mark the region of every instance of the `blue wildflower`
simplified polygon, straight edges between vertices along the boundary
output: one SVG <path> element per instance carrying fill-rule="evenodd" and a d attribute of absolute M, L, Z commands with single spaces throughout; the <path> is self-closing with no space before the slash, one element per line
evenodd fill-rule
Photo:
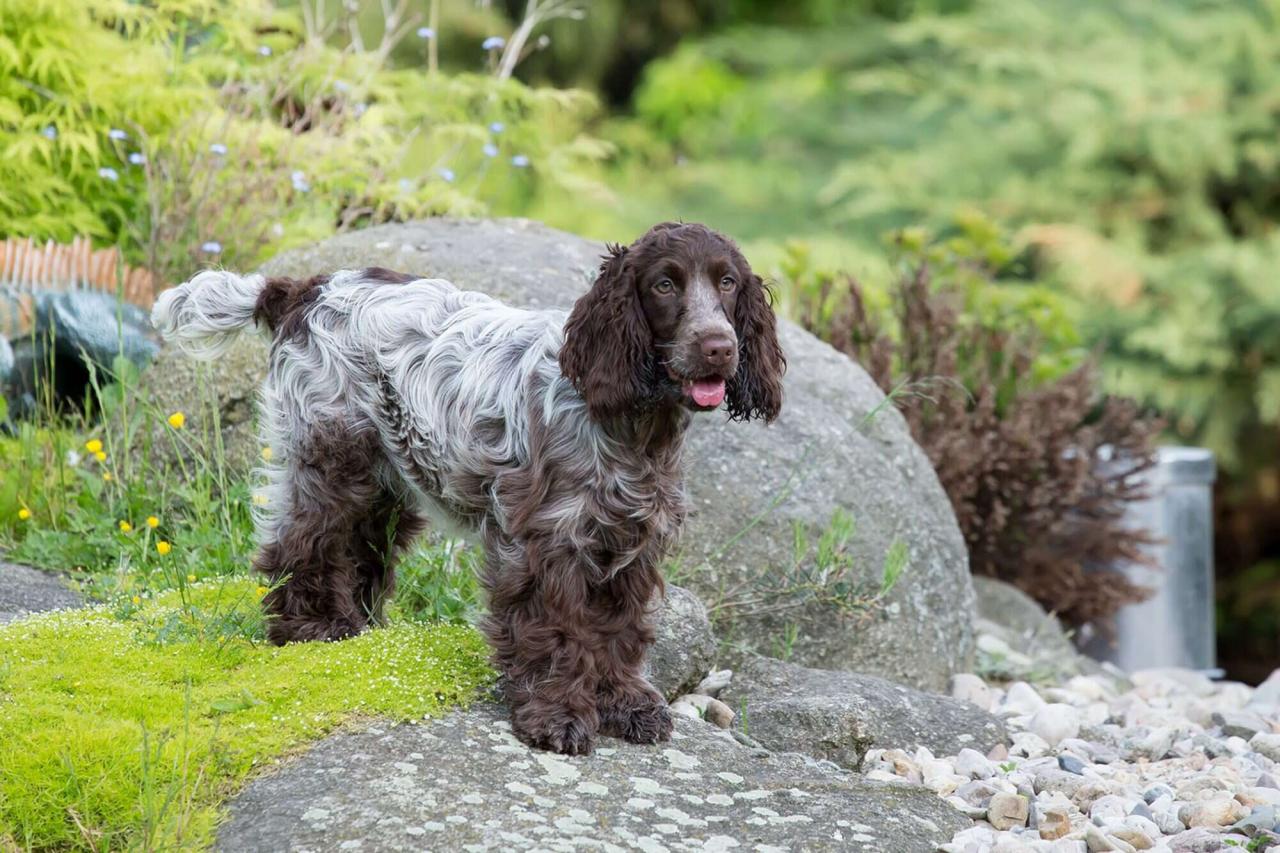
<path fill-rule="evenodd" d="M 115 169 L 108 167 L 100 167 L 97 172 L 101 178 L 111 181 L 117 181 L 119 178 L 119 174 Z"/>
<path fill-rule="evenodd" d="M 497 146 L 492 143 L 486 143 L 483 147 L 483 152 L 486 157 L 496 157 L 499 152 Z"/>
<path fill-rule="evenodd" d="M 291 175 L 291 180 L 294 190 L 303 193 L 307 193 L 311 188 L 304 172 L 300 171 L 294 171 Z"/>
<path fill-rule="evenodd" d="M 345 92 L 349 91 L 351 87 L 350 84 L 343 80 L 335 80 L 332 87 L 338 92 Z"/>
<path fill-rule="evenodd" d="M 511 164 L 518 168 L 524 168 L 530 166 L 530 161 L 528 157 L 522 154 L 518 154 L 511 158 Z"/>
<path fill-rule="evenodd" d="M 128 159 L 131 164 L 138 165 L 144 165 L 147 161 L 145 155 L 139 152 L 134 152 L 129 154 Z"/>
<path fill-rule="evenodd" d="M 201 251 L 208 254 L 218 254 L 222 252 L 222 247 L 220 243 L 216 241 L 207 241 L 200 246 Z"/>
<path fill-rule="evenodd" d="M 228 149 L 226 145 L 221 143 L 212 143 L 209 148 L 210 152 L 216 155 L 222 156 L 228 154 Z"/>
<path fill-rule="evenodd" d="M 119 141 L 127 140 L 128 135 L 125 131 L 115 128 L 111 128 L 108 133 L 109 138 Z"/>
<path fill-rule="evenodd" d="M 445 181 L 451 183 L 455 180 L 455 175 L 454 171 L 446 167 L 443 167 L 437 170 L 440 177 Z"/>
<path fill-rule="evenodd" d="M 267 45 L 262 45 L 257 50 L 258 54 L 264 57 L 272 56 L 272 48 Z"/>
<path fill-rule="evenodd" d="M 356 118 L 362 117 L 368 109 L 368 104 L 362 102 L 355 104 L 353 111 Z"/>
<path fill-rule="evenodd" d="M 490 36 L 483 41 L 482 46 L 482 50 L 489 51 L 501 49 L 505 46 L 506 42 L 504 38 L 499 36 Z"/>
<path fill-rule="evenodd" d="M 41 135 L 50 140 L 55 140 L 58 135 L 57 129 L 52 125 L 48 125 L 40 131 Z"/>
<path fill-rule="evenodd" d="M 489 130 L 495 134 L 501 134 L 505 129 L 505 125 L 499 121 L 494 121 L 489 126 Z"/>
<path fill-rule="evenodd" d="M 424 26 L 417 29 L 416 34 L 420 39 L 433 39 L 436 35 L 435 30 L 429 27 Z"/>

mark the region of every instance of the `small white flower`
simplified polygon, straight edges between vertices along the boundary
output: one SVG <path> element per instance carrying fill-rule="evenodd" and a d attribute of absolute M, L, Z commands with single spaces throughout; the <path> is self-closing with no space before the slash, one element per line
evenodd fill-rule
<path fill-rule="evenodd" d="M 443 167 L 437 170 L 438 174 L 444 181 L 452 183 L 456 178 L 454 171 L 446 167 Z"/>
<path fill-rule="evenodd" d="M 505 129 L 505 125 L 499 121 L 494 121 L 489 126 L 490 131 L 495 134 L 501 134 Z"/>
<path fill-rule="evenodd" d="M 420 39 L 434 39 L 436 34 L 434 29 L 425 26 L 417 29 L 416 34 Z"/>
<path fill-rule="evenodd" d="M 412 190 L 412 182 L 406 178 L 401 178 L 398 182 L 398 186 L 401 192 L 407 193 Z"/>
<path fill-rule="evenodd" d="M 272 225 L 271 231 L 274 236 L 279 237 L 285 233 L 285 229 L 283 223 L 277 222 Z"/>
<path fill-rule="evenodd" d="M 139 152 L 134 152 L 129 154 L 128 160 L 131 164 L 138 165 L 144 165 L 147 161 L 145 155 Z"/>
<path fill-rule="evenodd" d="M 57 129 L 52 125 L 48 125 L 40 131 L 41 135 L 50 140 L 55 140 L 58 135 Z"/>
<path fill-rule="evenodd" d="M 120 141 L 127 139 L 128 135 L 125 131 L 115 128 L 111 128 L 108 133 L 109 138 Z"/>
<path fill-rule="evenodd" d="M 499 152 L 497 146 L 492 143 L 486 143 L 483 147 L 483 152 L 486 157 L 496 157 Z"/>
<path fill-rule="evenodd" d="M 304 172 L 300 171 L 294 171 L 291 175 L 291 180 L 294 190 L 301 193 L 305 193 L 309 192 L 311 188 Z"/>
<path fill-rule="evenodd" d="M 519 154 L 512 157 L 511 160 L 512 165 L 518 168 L 524 168 L 529 166 L 530 162 L 528 157 L 522 154 Z"/>
<path fill-rule="evenodd" d="M 335 80 L 333 84 L 334 91 L 345 92 L 349 91 L 351 87 L 350 84 L 343 80 Z"/>
<path fill-rule="evenodd" d="M 98 173 L 101 178 L 114 182 L 118 180 L 119 176 L 118 172 L 114 169 L 110 167 L 101 167 L 98 169 Z"/>
<path fill-rule="evenodd" d="M 81 457 L 79 453 L 74 450 L 68 450 L 66 453 L 66 464 L 70 467 L 75 467 L 80 463 Z"/>
<path fill-rule="evenodd" d="M 257 49 L 258 54 L 264 57 L 272 56 L 272 50 L 270 46 L 266 45 L 262 45 Z"/>
<path fill-rule="evenodd" d="M 483 41 L 482 46 L 483 50 L 489 51 L 501 49 L 505 46 L 506 42 L 504 38 L 499 36 L 490 36 Z"/>
<path fill-rule="evenodd" d="M 221 143 L 212 143 L 209 148 L 210 152 L 216 155 L 225 155 L 228 153 L 228 149 L 226 145 Z"/>
<path fill-rule="evenodd" d="M 222 247 L 220 243 L 216 241 L 207 241 L 200 246 L 201 251 L 208 254 L 218 254 L 222 252 Z"/>
<path fill-rule="evenodd" d="M 368 107 L 367 103 L 360 102 L 355 105 L 353 111 L 356 118 L 360 118 L 367 111 Z"/>

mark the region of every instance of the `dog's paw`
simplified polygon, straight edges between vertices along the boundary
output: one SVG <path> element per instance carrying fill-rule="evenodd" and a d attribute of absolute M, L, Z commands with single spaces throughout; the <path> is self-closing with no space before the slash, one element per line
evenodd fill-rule
<path fill-rule="evenodd" d="M 513 730 L 520 739 L 532 747 L 569 755 L 589 755 L 594 747 L 596 722 L 563 710 L 547 715 L 531 712 L 525 708 L 513 714 Z"/>
<path fill-rule="evenodd" d="M 630 742 L 640 744 L 653 744 L 670 740 L 674 725 L 672 716 L 666 703 L 659 698 L 650 698 L 637 705 L 624 708 L 612 708 L 602 712 L 602 731 L 609 735 L 621 738 Z"/>
<path fill-rule="evenodd" d="M 363 625 L 349 619 L 314 619 L 302 620 L 283 617 L 268 617 L 266 631 L 268 640 L 275 645 L 284 645 L 292 642 L 337 641 L 353 637 L 361 632 Z"/>

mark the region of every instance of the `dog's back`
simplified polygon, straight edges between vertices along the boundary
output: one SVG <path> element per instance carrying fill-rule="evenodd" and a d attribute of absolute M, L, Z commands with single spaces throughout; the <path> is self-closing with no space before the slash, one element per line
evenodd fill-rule
<path fill-rule="evenodd" d="M 284 484 L 294 481 L 290 471 L 311 436 L 342 431 L 372 439 L 379 450 L 376 475 L 386 489 L 410 489 L 439 525 L 467 529 L 490 508 L 491 497 L 483 483 L 493 483 L 494 472 L 518 468 L 528 459 L 531 411 L 551 419 L 583 406 L 555 360 L 562 340 L 563 315 L 557 312 L 534 312 L 511 308 L 483 294 L 460 290 L 445 280 L 415 278 L 372 268 L 301 280 L 207 271 L 160 296 L 152 320 L 165 338 L 196 358 L 213 359 L 225 352 L 239 331 L 255 325 L 272 337 L 269 371 L 261 392 L 259 412 L 263 443 L 273 451 L 260 523 L 269 530 L 277 513 L 290 504 Z"/>

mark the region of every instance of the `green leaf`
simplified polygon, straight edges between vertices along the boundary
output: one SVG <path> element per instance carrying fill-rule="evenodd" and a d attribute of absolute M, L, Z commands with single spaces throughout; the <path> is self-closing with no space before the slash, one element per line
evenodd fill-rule
<path fill-rule="evenodd" d="M 256 699 L 246 688 L 242 688 L 237 696 L 216 700 L 211 703 L 211 710 L 216 714 L 224 714 L 244 710 L 262 704 L 261 700 Z"/>

